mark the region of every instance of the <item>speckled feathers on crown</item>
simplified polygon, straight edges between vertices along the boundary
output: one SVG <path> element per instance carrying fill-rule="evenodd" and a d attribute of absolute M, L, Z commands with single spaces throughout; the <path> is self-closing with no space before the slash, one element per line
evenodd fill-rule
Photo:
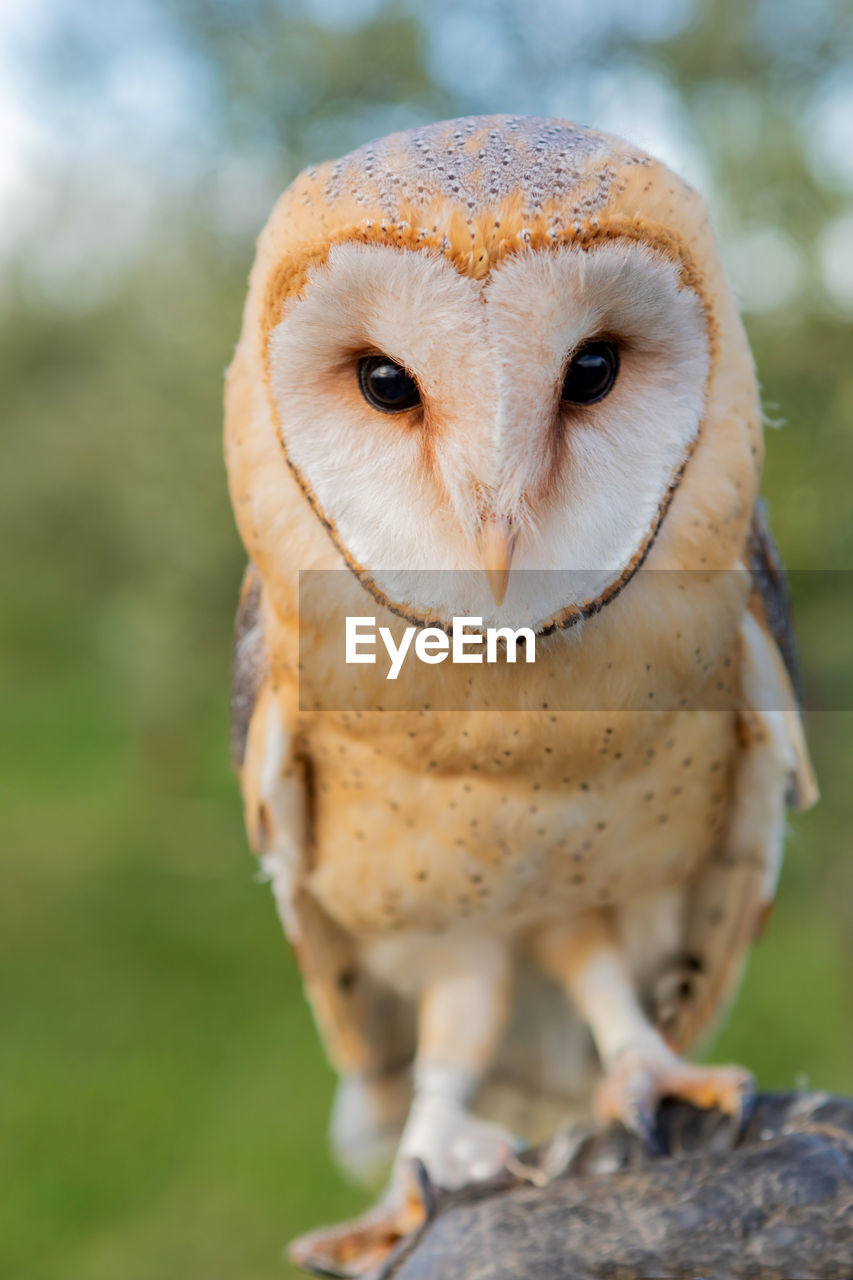
<path fill-rule="evenodd" d="M 280 317 L 282 302 L 302 288 L 312 266 L 322 264 L 334 242 L 392 243 L 403 249 L 427 249 L 442 253 L 462 274 L 480 279 L 507 254 L 565 243 L 589 243 L 619 237 L 646 241 L 680 263 L 686 282 L 696 288 L 702 277 L 690 248 L 691 231 L 705 229 L 705 211 L 696 193 L 660 163 L 622 140 L 567 121 L 514 116 L 467 117 L 394 134 L 366 144 L 340 159 L 303 171 L 281 197 L 261 245 L 279 258 L 267 284 L 265 336 Z"/>

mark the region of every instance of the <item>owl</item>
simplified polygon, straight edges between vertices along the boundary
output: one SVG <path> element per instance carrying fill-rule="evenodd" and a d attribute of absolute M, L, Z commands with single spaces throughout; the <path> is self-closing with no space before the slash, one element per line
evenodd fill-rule
<path fill-rule="evenodd" d="M 249 558 L 238 614 L 232 736 L 250 840 L 269 879 L 338 1088 L 330 1138 L 342 1166 L 364 1178 L 391 1168 L 385 1192 L 365 1218 L 303 1237 L 293 1256 L 326 1275 L 367 1275 L 424 1215 L 416 1170 L 448 1188 L 494 1175 L 519 1146 L 588 1109 L 651 1137 L 658 1103 L 668 1095 L 741 1117 L 751 1095 L 750 1073 L 738 1067 L 697 1065 L 686 1058 L 725 1010 L 774 897 L 787 805 L 807 807 L 817 798 L 799 716 L 786 584 L 757 495 L 764 448 L 754 364 L 700 196 L 659 162 L 619 139 L 561 120 L 501 116 L 460 119 L 390 136 L 302 174 L 283 194 L 259 240 L 238 347 L 226 381 L 226 458 L 235 517 Z M 340 616 L 369 617 L 389 632 L 451 629 L 455 618 L 530 629 L 538 641 L 533 665 L 444 664 L 441 703 L 415 702 L 376 665 L 358 669 L 368 699 L 355 706 L 337 631 Z M 317 578 L 336 582 L 335 595 L 306 586 Z"/>

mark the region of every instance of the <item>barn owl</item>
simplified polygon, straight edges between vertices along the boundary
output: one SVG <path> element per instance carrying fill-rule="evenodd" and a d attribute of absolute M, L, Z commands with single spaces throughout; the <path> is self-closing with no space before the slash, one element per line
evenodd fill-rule
<path fill-rule="evenodd" d="M 494 1174 L 518 1147 L 590 1097 L 597 1113 L 648 1135 L 664 1095 L 741 1115 L 752 1084 L 741 1067 L 696 1065 L 685 1058 L 726 1006 L 773 899 L 787 805 L 808 806 L 817 798 L 794 693 L 784 578 L 757 497 L 762 458 L 761 416 L 753 362 L 700 197 L 659 162 L 620 140 L 564 121 L 500 116 L 456 120 L 390 136 L 300 175 L 281 197 L 259 241 L 240 338 L 226 384 L 226 454 L 233 508 L 249 560 L 238 613 L 233 729 L 249 835 L 267 873 L 327 1055 L 339 1076 L 330 1139 L 344 1167 L 366 1176 L 388 1160 L 391 1181 L 366 1218 L 304 1237 L 293 1256 L 327 1274 L 366 1275 L 423 1214 L 412 1169 L 449 1188 Z M 446 665 L 444 710 L 383 700 L 381 668 L 362 669 L 376 705 L 357 712 L 333 696 L 346 678 L 321 593 L 299 593 L 299 571 L 339 571 L 344 612 L 385 626 L 448 629 L 457 616 L 533 629 L 538 649 L 517 707 L 504 700 L 521 668 Z M 332 702 L 321 709 L 300 695 L 300 645 Z"/>

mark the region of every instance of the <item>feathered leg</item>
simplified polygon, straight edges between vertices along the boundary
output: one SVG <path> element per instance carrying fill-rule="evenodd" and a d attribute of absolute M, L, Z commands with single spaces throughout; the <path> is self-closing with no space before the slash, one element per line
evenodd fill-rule
<path fill-rule="evenodd" d="M 752 1077 L 743 1069 L 731 1066 L 702 1067 L 687 1062 L 672 1051 L 641 1007 L 613 918 L 606 912 L 591 912 L 567 923 L 555 924 L 539 932 L 533 944 L 542 967 L 561 983 L 591 1029 L 605 1074 L 596 1096 L 596 1107 L 601 1119 L 618 1121 L 648 1139 L 652 1135 L 657 1106 L 664 1097 L 676 1097 L 704 1108 L 715 1107 L 739 1119 L 752 1092 Z"/>
<path fill-rule="evenodd" d="M 427 1212 L 419 1169 L 425 1169 L 430 1181 L 449 1189 L 491 1176 L 503 1167 L 513 1148 L 513 1139 L 506 1131 L 471 1114 L 467 1107 L 492 1062 L 504 1028 L 510 1001 L 510 963 L 505 947 L 495 939 L 476 939 L 447 944 L 441 965 L 423 987 L 418 1006 L 418 1049 L 414 1072 L 414 1095 L 388 1188 L 378 1205 L 362 1218 L 340 1227 L 313 1232 L 293 1243 L 290 1256 L 300 1265 L 327 1275 L 351 1277 L 369 1275 L 389 1252 L 422 1223 Z"/>

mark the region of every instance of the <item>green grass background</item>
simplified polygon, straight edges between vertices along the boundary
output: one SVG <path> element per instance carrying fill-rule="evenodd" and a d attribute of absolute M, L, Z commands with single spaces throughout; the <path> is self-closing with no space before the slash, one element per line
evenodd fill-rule
<path fill-rule="evenodd" d="M 5 871 L 0 899 L 2 1035 L 0 1046 L 0 1275 L 22 1280 L 261 1280 L 291 1274 L 280 1255 L 289 1236 L 364 1203 L 330 1166 L 324 1134 L 332 1086 L 266 886 L 257 884 L 227 754 L 227 707 L 232 617 L 243 561 L 228 509 L 220 444 L 222 375 L 238 331 L 251 236 L 225 237 L 210 225 L 198 194 L 162 205 L 145 251 L 98 304 L 62 307 L 32 284 L 26 255 L 5 270 L 1 322 L 4 436 L 0 504 L 3 532 L 0 807 Z M 853 862 L 850 855 L 853 714 L 837 711 L 812 715 L 808 728 L 824 798 L 815 813 L 794 820 L 775 918 L 751 963 L 742 996 L 712 1053 L 750 1064 L 765 1088 L 814 1087 L 853 1092 Z M 853 395 L 849 319 L 825 305 L 808 258 L 809 286 L 794 303 L 747 319 L 767 400 L 789 423 L 769 436 L 765 489 L 782 552 L 799 569 L 836 569 L 836 576 L 796 575 L 803 646 L 813 681 L 828 680 L 840 706 L 851 699 L 848 567 L 853 563 Z M 177 34 L 216 75 L 227 112 L 272 120 L 291 150 L 276 161 L 282 180 L 320 144 L 308 126 L 323 121 L 325 152 L 340 150 L 397 122 L 399 101 L 421 119 L 482 106 L 436 83 L 425 53 L 431 10 L 389 6 L 346 33 L 312 22 L 293 6 L 249 6 L 239 31 L 225 22 L 226 4 L 165 5 L 179 20 Z M 635 56 L 671 79 L 731 206 L 780 220 L 807 252 L 815 225 L 846 197 L 818 184 L 790 127 L 783 52 L 731 36 L 743 8 L 699 5 L 693 22 L 669 41 L 620 36 L 608 58 Z M 741 163 L 711 126 L 700 90 L 711 83 L 750 92 L 766 115 L 760 156 Z M 309 50 L 313 78 L 298 105 L 275 98 L 270 65 L 292 68 Z M 828 72 L 828 40 L 799 73 L 806 87 Z M 519 51 L 519 77 L 534 75 Z"/>

